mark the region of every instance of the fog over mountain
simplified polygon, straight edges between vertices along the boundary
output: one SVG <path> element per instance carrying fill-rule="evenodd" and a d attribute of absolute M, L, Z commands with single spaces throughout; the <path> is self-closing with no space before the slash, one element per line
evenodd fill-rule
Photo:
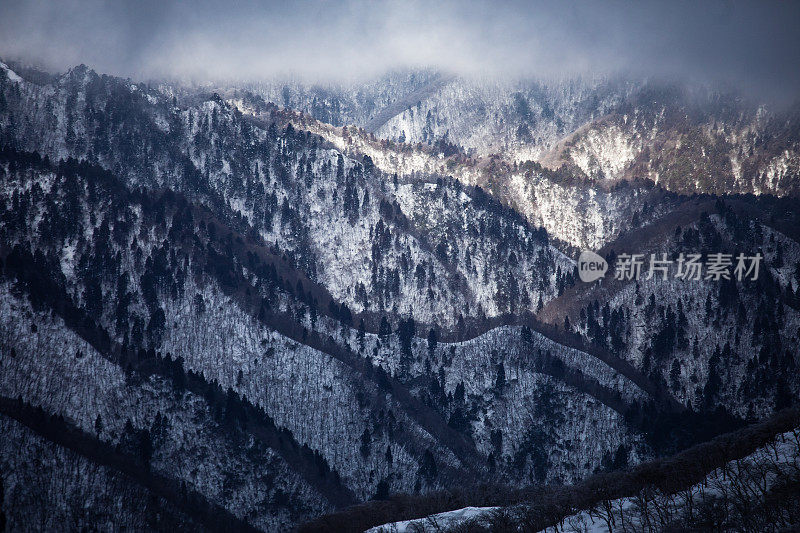
<path fill-rule="evenodd" d="M 794 2 L 761 2 L 714 0 L 707 2 L 562 2 L 363 2 L 238 2 L 232 6 L 224 2 L 106 2 L 87 0 L 71 0 L 55 3 L 10 0 L 0 6 L 0 42 L 7 56 L 19 55 L 59 70 L 83 62 L 103 72 L 136 78 L 187 76 L 202 79 L 261 79 L 279 72 L 300 74 L 317 81 L 374 75 L 396 68 L 426 66 L 457 73 L 542 76 L 628 72 L 645 75 L 674 76 L 722 83 L 785 99 L 796 96 L 800 80 L 800 38 L 796 29 L 800 19 L 800 7 Z"/>
<path fill-rule="evenodd" d="M 331 532 L 454 531 L 792 531 L 800 529 L 800 139 L 798 3 L 438 2 L 73 2 L 0 2 L 0 465 L 0 531 L 314 531 Z"/>

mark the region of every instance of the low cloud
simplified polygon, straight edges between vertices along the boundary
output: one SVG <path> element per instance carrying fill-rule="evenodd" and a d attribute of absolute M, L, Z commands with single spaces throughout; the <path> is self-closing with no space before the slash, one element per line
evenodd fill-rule
<path fill-rule="evenodd" d="M 196 80 L 263 79 L 290 74 L 318 81 L 337 81 L 376 75 L 393 68 L 432 67 L 459 73 L 505 76 L 554 76 L 624 72 L 635 75 L 677 77 L 728 85 L 768 97 L 795 98 L 800 85 L 800 4 L 791 2 L 774 3 L 713 0 L 705 2 L 585 2 L 569 5 L 558 2 L 444 2 L 433 6 L 421 1 L 376 3 L 358 0 L 339 2 L 174 2 L 149 0 L 108 4 L 99 0 L 44 2 L 6 0 L 0 7 L 0 57 L 36 62 L 50 69 L 62 70 L 83 62 L 97 70 L 138 79 L 161 77 L 188 77 Z"/>

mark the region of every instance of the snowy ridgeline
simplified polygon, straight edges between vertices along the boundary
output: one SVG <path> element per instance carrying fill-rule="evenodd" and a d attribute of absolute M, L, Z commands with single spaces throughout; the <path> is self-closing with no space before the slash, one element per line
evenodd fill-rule
<path fill-rule="evenodd" d="M 383 168 L 376 153 L 375 164 L 387 174 L 370 173 L 359 152 L 343 158 L 338 150 L 323 147 L 318 140 L 301 133 L 269 131 L 252 125 L 233 106 L 213 99 L 187 109 L 172 107 L 169 99 L 157 91 L 99 76 L 82 68 L 72 70 L 51 87 L 22 82 L 11 87 L 5 86 L 10 104 L 0 118 L 0 126 L 13 128 L 20 147 L 38 151 L 55 161 L 65 157 L 86 158 L 90 151 L 104 167 L 114 170 L 128 187 L 170 188 L 193 197 L 206 186 L 213 196 L 199 199 L 221 210 L 220 217 L 241 216 L 267 240 L 292 256 L 298 264 L 354 310 L 382 310 L 414 315 L 420 320 L 451 326 L 458 314 L 492 316 L 520 309 L 535 310 L 539 301 L 547 302 L 556 291 L 555 273 L 571 271 L 573 262 L 542 242 L 534 228 L 477 205 L 451 182 L 431 189 L 424 186 L 392 187 L 390 176 L 398 171 L 393 163 Z M 117 120 L 136 129 L 137 140 L 152 157 L 144 158 L 110 130 Z M 96 111 L 102 105 L 114 106 L 123 102 L 136 110 L 131 116 L 106 115 Z M 559 226 L 548 213 L 540 222 L 555 231 Z M 97 129 L 104 133 L 89 146 L 85 140 Z M 190 161 L 176 162 L 173 153 L 185 153 Z M 498 245 L 509 250 L 501 257 L 492 256 Z M 517 302 L 498 296 L 508 292 L 517 293 Z M 440 218 L 431 220 L 430 213 L 441 213 Z M 221 196 L 224 208 L 214 202 Z"/>
<path fill-rule="evenodd" d="M 149 430 L 153 451 L 150 463 L 153 469 L 180 480 L 234 514 L 266 529 L 280 529 L 294 524 L 298 516 L 311 516 L 330 510 L 328 504 L 275 453 L 250 437 L 242 439 L 227 437 L 219 431 L 205 400 L 190 393 L 177 391 L 164 379 L 154 377 L 139 383 L 129 380 L 121 369 L 101 356 L 88 344 L 65 327 L 62 321 L 47 314 L 33 312 L 26 300 L 15 297 L 5 283 L 2 287 L 0 334 L 3 348 L 0 357 L 0 389 L 2 396 L 21 399 L 50 413 L 60 415 L 101 440 L 119 446 L 125 446 L 133 431 Z M 283 499 L 283 495 L 289 495 L 292 506 L 272 503 Z"/>
<path fill-rule="evenodd" d="M 763 141 L 774 135 L 772 128 L 781 128 L 794 119 L 762 105 L 751 105 L 707 88 L 684 87 L 677 90 L 644 80 L 584 79 L 505 83 L 494 80 L 456 79 L 389 120 L 377 133 L 381 137 L 395 141 L 434 144 L 442 140 L 462 147 L 475 156 L 501 155 L 511 162 L 537 161 L 554 170 L 567 163 L 589 178 L 603 180 L 649 178 L 671 190 L 728 194 L 732 192 L 785 195 L 796 188 L 796 178 L 800 172 L 800 153 L 796 138 L 788 138 L 774 149 L 765 149 Z M 728 114 L 718 108 L 720 99 L 736 109 L 735 114 Z"/>
<path fill-rule="evenodd" d="M 389 399 L 383 404 L 364 400 L 381 397 L 375 384 L 366 381 L 349 367 L 331 356 L 283 337 L 242 312 L 238 305 L 209 283 L 201 288 L 190 285 L 185 293 L 191 297 L 168 304 L 168 316 L 173 317 L 167 327 L 161 348 L 164 352 L 184 359 L 186 368 L 200 372 L 209 380 L 218 382 L 225 389 L 230 388 L 263 408 L 279 426 L 289 429 L 298 441 L 320 451 L 349 487 L 361 498 L 366 499 L 374 495 L 381 480 L 391 480 L 391 490 L 398 492 L 412 492 L 415 484 L 418 459 L 405 450 L 410 442 L 402 442 L 392 437 L 390 426 L 400 425 L 423 446 L 436 450 L 438 459 L 456 465 L 451 452 L 438 444 L 426 431 L 405 415 L 402 408 Z M 198 316 L 193 305 L 194 295 L 202 295 L 206 310 Z M 367 444 L 362 440 L 366 430 Z"/>
<path fill-rule="evenodd" d="M 593 118 L 604 114 L 631 92 L 636 84 L 600 79 L 584 79 L 504 82 L 475 78 L 460 78 L 448 84 L 432 95 L 392 119 L 377 132 L 381 137 L 415 143 L 433 143 L 440 139 L 459 145 L 477 155 L 484 156 L 492 153 L 509 152 L 518 161 L 536 160 L 567 134 Z"/>
<path fill-rule="evenodd" d="M 435 446 L 439 459 L 457 465 L 448 449 L 439 446 L 391 400 L 386 406 L 364 405 L 362 398 L 378 393 L 374 383 L 365 382 L 346 365 L 326 354 L 282 337 L 239 310 L 238 306 L 210 283 L 186 288 L 186 298 L 167 303 L 167 315 L 171 317 L 160 350 L 185 360 L 185 365 L 262 406 L 281 426 L 290 429 L 300 442 L 320 451 L 356 493 L 371 496 L 381 480 L 391 480 L 391 489 L 403 493 L 413 489 L 418 459 L 407 454 L 404 443 L 393 439 L 387 429 L 384 409 L 426 446 Z M 606 453 L 613 453 L 621 445 L 629 446 L 639 440 L 630 435 L 621 416 L 585 394 L 534 371 L 527 356 L 519 354 L 519 328 L 498 328 L 473 340 L 455 344 L 439 343 L 431 355 L 430 344 L 412 339 L 413 364 L 408 368 L 409 376 L 443 376 L 444 393 L 452 395 L 461 387 L 466 408 L 479 414 L 468 425 L 481 453 L 487 455 L 493 451 L 492 432 L 504 435 L 497 456 L 515 457 L 530 438 L 529 428 L 548 426 L 538 404 L 544 391 L 548 391 L 549 413 L 557 422 L 547 432 L 556 445 L 550 452 L 551 478 L 574 480 L 598 467 Z M 344 329 L 320 316 L 314 329 L 365 355 L 392 374 L 402 373 L 402 350 L 395 335 L 385 339 L 366 333 L 360 341 L 356 329 Z M 530 349 L 548 351 L 571 367 L 579 369 L 629 400 L 645 398 L 641 390 L 598 360 L 582 352 L 565 348 L 534 332 Z M 506 385 L 497 388 L 497 364 L 504 364 Z M 205 311 L 197 316 L 193 302 L 195 293 L 203 298 Z M 369 454 L 364 458 L 363 434 L 369 434 Z M 387 462 L 386 449 L 391 448 L 392 459 Z M 452 414 L 454 406 L 443 408 Z M 634 452 L 630 462 L 638 462 Z"/>
<path fill-rule="evenodd" d="M 305 119 L 291 120 L 299 128 L 314 132 L 329 141 L 339 150 L 353 158 L 363 154 L 368 155 L 377 168 L 388 174 L 395 174 L 417 181 L 419 176 L 430 175 L 452 176 L 465 185 L 486 185 L 487 178 L 500 185 L 494 187 L 508 203 L 525 216 L 531 224 L 544 227 L 550 235 L 575 246 L 596 249 L 611 241 L 624 230 L 630 229 L 630 222 L 634 211 L 641 209 L 646 190 L 634 189 L 607 189 L 586 183 L 566 183 L 540 171 L 516 172 L 511 169 L 499 174 L 487 174 L 487 170 L 473 161 L 463 161 L 457 157 L 442 157 L 423 148 L 409 146 L 377 143 L 356 133 L 345 134 L 339 129 Z M 429 213 L 440 213 L 449 217 L 450 212 L 425 210 Z"/>
<path fill-rule="evenodd" d="M 736 117 L 711 117 L 684 111 L 666 102 L 654 102 L 655 106 L 632 106 L 586 125 L 561 142 L 557 149 L 544 158 L 554 168 L 564 163 L 575 165 L 587 176 L 597 179 L 615 179 L 648 178 L 671 191 L 729 194 L 733 193 L 786 195 L 796 193 L 795 179 L 800 171 L 800 155 L 796 139 L 786 139 L 774 149 L 766 149 L 759 143 L 773 135 L 771 128 L 778 124 L 785 124 L 788 119 L 773 111 L 766 111 L 765 107 L 743 107 Z M 693 127 L 687 129 L 684 120 L 691 122 Z M 651 157 L 656 152 L 660 157 Z"/>
<path fill-rule="evenodd" d="M 566 134 L 593 118 L 602 116 L 632 93 L 642 83 L 600 78 L 501 81 L 478 77 L 451 78 L 429 70 L 396 72 L 364 82 L 349 84 L 308 85 L 299 80 L 276 80 L 239 87 L 281 107 L 304 112 L 319 121 L 338 127 L 346 125 L 364 127 L 369 123 L 377 126 L 376 136 L 393 141 L 433 144 L 441 139 L 456 144 L 477 155 L 508 151 L 521 161 L 537 158 Z M 379 115 L 387 121 L 383 124 L 373 122 Z"/>
<path fill-rule="evenodd" d="M 530 481 L 532 465 L 522 458 L 529 445 L 541 438 L 553 445 L 547 449 L 548 479 L 572 482 L 597 468 L 606 454 L 612 454 L 621 446 L 631 448 L 630 462 L 635 463 L 648 454 L 637 438 L 629 432 L 622 416 L 596 399 L 536 370 L 534 362 L 537 353 L 547 353 L 564 363 L 567 368 L 577 369 L 630 402 L 644 400 L 648 396 L 632 382 L 596 358 L 578 350 L 564 347 L 533 331 L 531 342 L 521 341 L 520 327 L 500 327 L 469 341 L 458 343 L 439 343 L 431 355 L 429 344 L 418 340 L 414 341 L 415 362 L 411 374 L 439 376 L 445 393 L 464 396 L 465 412 L 474 413 L 468 424 L 480 451 L 485 454 L 493 453 L 498 462 L 503 458 L 514 475 Z M 387 366 L 394 372 L 401 372 L 400 347 L 393 342 L 377 348 L 379 341 L 368 335 L 365 353 L 370 354 L 369 345 L 376 342 L 372 355 L 374 363 Z M 451 417 L 457 408 L 450 404 Z"/>

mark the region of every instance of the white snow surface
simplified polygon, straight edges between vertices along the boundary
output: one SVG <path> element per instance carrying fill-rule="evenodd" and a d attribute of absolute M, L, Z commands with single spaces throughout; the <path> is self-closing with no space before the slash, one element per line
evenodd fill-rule
<path fill-rule="evenodd" d="M 364 533 L 417 533 L 436 532 L 453 527 L 461 523 L 479 518 L 499 509 L 498 507 L 466 507 L 464 508 L 440 513 L 423 518 L 411 520 L 395 522 L 374 527 L 368 530 Z"/>

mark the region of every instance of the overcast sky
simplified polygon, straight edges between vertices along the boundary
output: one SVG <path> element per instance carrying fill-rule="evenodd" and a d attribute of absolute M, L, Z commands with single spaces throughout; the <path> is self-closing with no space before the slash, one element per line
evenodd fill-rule
<path fill-rule="evenodd" d="M 744 2 L 721 0 L 698 2 L 582 2 L 568 6 L 558 2 L 443 2 L 433 6 L 421 1 L 375 3 L 357 0 L 337 2 L 174 2 L 159 0 L 114 3 L 97 0 L 67 0 L 48 2 L 4 0 L 0 3 L 0 57 L 27 60 L 58 71 L 83 62 L 99 71 L 140 79 L 177 76 L 198 79 L 260 79 L 290 72 L 320 80 L 335 80 L 379 74 L 391 68 L 431 66 L 460 73 L 503 75 L 550 75 L 626 72 L 634 74 L 676 76 L 725 83 L 794 99 L 800 86 L 800 2 Z"/>

